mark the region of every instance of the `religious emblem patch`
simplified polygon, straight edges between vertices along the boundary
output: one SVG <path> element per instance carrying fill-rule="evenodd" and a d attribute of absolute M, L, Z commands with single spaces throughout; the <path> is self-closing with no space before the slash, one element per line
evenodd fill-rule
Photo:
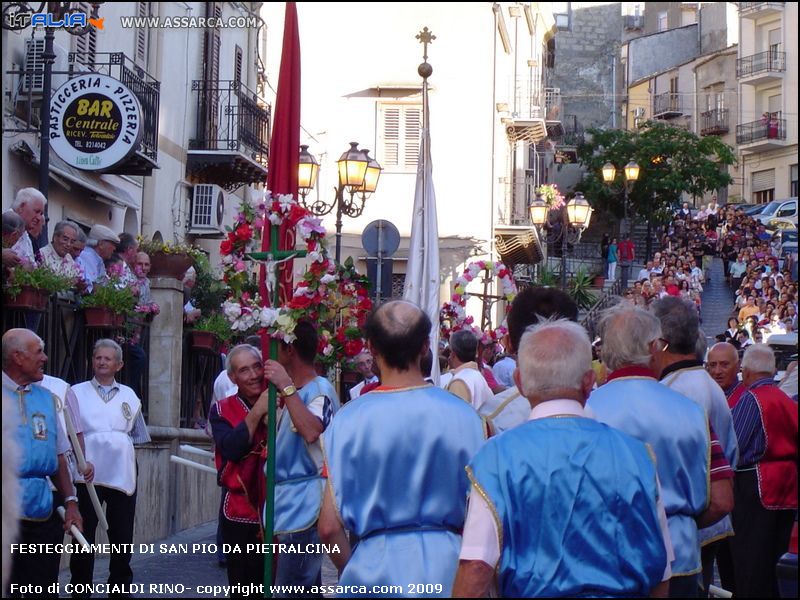
<path fill-rule="evenodd" d="M 124 417 L 126 421 L 130 421 L 133 417 L 130 405 L 126 402 L 123 402 L 121 408 Z"/>
<path fill-rule="evenodd" d="M 46 441 L 48 435 L 46 419 L 44 414 L 37 412 L 32 415 L 31 420 L 31 424 L 34 440 Z"/>

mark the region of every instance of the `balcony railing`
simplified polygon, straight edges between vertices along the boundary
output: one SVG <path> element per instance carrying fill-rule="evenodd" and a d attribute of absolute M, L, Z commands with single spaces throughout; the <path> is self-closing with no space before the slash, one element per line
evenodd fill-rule
<path fill-rule="evenodd" d="M 760 120 L 737 125 L 736 134 L 736 141 L 738 145 L 748 144 L 765 140 L 786 140 L 786 119 L 781 118 L 782 112 L 778 111 L 771 113 L 766 113 Z"/>
<path fill-rule="evenodd" d="M 721 108 L 706 111 L 701 114 L 701 126 L 700 131 L 701 135 L 718 135 L 727 133 L 729 130 L 729 109 Z"/>
<path fill-rule="evenodd" d="M 584 143 L 584 128 L 581 123 L 577 120 L 577 115 L 564 115 L 563 121 L 564 133 L 563 137 L 561 141 L 561 145 L 568 146 L 578 146 Z"/>
<path fill-rule="evenodd" d="M 197 137 L 188 141 L 191 150 L 237 151 L 247 155 L 266 169 L 269 151 L 271 107 L 240 81 L 217 81 L 195 80 L 192 84 L 192 89 L 197 95 Z"/>
<path fill-rule="evenodd" d="M 623 21 L 623 25 L 625 30 L 636 30 L 643 29 L 644 25 L 644 15 L 625 15 Z"/>
<path fill-rule="evenodd" d="M 737 60 L 736 66 L 737 70 L 737 78 L 744 78 L 764 73 L 779 73 L 785 71 L 786 57 L 786 53 L 782 52 L 769 50 L 745 57 Z"/>
<path fill-rule="evenodd" d="M 738 4 L 740 15 L 744 16 L 749 15 L 763 11 L 767 11 L 771 12 L 780 11 L 784 9 L 785 2 L 739 2 Z"/>
<path fill-rule="evenodd" d="M 180 427 L 187 428 L 204 428 L 207 423 L 212 399 L 214 381 L 224 366 L 220 353 L 203 349 L 193 348 L 190 342 L 192 336 L 188 331 L 184 333 L 180 410 Z"/>
<path fill-rule="evenodd" d="M 654 107 L 653 114 L 655 118 L 669 118 L 683 114 L 681 106 L 681 101 L 680 94 L 676 92 L 665 92 L 654 96 Z"/>

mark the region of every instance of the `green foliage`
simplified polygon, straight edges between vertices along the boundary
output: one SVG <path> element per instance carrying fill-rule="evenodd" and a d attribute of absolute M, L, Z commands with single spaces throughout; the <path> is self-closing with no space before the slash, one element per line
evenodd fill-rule
<path fill-rule="evenodd" d="M 189 244 L 181 243 L 174 243 L 162 241 L 148 240 L 138 237 L 139 247 L 139 251 L 144 252 L 151 256 L 156 253 L 161 252 L 168 254 L 186 254 L 190 256 L 196 264 L 196 262 L 206 256 L 202 250 Z"/>
<path fill-rule="evenodd" d="M 539 269 L 538 284 L 547 287 L 557 286 L 559 282 L 559 274 L 557 270 L 553 269 L 549 269 L 546 265 L 542 264 Z"/>
<path fill-rule="evenodd" d="M 203 314 L 209 314 L 219 310 L 227 295 L 227 288 L 219 275 L 215 275 L 211 267 L 208 257 L 203 254 L 195 259 L 196 282 L 194 287 L 191 292 L 191 299 L 193 304 L 196 308 L 200 309 Z"/>
<path fill-rule="evenodd" d="M 74 278 L 62 273 L 55 271 L 44 265 L 39 265 L 32 269 L 26 270 L 21 266 L 14 269 L 11 276 L 6 279 L 4 286 L 7 294 L 11 297 L 16 297 L 24 286 L 47 291 L 50 294 L 67 291 L 73 288 L 75 282 Z"/>
<path fill-rule="evenodd" d="M 119 280 L 114 279 L 104 282 L 98 281 L 94 283 L 92 293 L 82 298 L 81 304 L 84 308 L 93 307 L 103 307 L 108 308 L 113 312 L 117 314 L 132 314 L 137 303 L 137 298 L 130 286 L 120 285 Z"/>
<path fill-rule="evenodd" d="M 193 325 L 194 331 L 206 331 L 214 334 L 223 342 L 232 339 L 234 333 L 227 319 L 221 313 L 214 313 L 202 318 Z"/>
<path fill-rule="evenodd" d="M 621 218 L 624 213 L 624 166 L 632 159 L 640 166 L 639 176 L 629 189 L 629 216 L 656 221 L 663 220 L 671 211 L 671 207 L 678 203 L 683 192 L 695 197 L 731 184 L 733 180 L 723 167 L 736 163 L 734 150 L 715 136 L 698 137 L 692 132 L 649 120 L 639 131 L 589 129 L 591 140 L 578 147 L 579 162 L 587 169 L 586 177 L 576 188 L 590 198 L 595 209 L 609 211 Z M 615 181 L 609 185 L 603 181 L 601 169 L 608 161 L 617 168 Z"/>
<path fill-rule="evenodd" d="M 580 309 L 590 309 L 597 301 L 597 297 L 589 291 L 593 282 L 593 276 L 588 273 L 585 269 L 581 268 L 576 272 L 574 277 L 568 282 L 567 291 L 570 296 L 576 303 Z"/>

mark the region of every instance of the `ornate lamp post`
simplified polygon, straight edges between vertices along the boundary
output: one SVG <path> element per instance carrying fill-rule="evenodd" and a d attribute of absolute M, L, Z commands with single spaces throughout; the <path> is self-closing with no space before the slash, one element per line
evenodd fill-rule
<path fill-rule="evenodd" d="M 560 240 L 562 244 L 561 263 L 561 288 L 566 291 L 567 285 L 567 260 L 568 245 L 579 241 L 583 232 L 589 225 L 593 210 L 581 192 L 577 192 L 574 198 L 569 201 L 561 211 L 562 217 L 562 223 L 560 231 L 551 241 L 557 242 Z M 538 196 L 531 204 L 529 208 L 531 220 L 535 226 L 540 228 L 547 222 L 550 207 Z"/>
<path fill-rule="evenodd" d="M 382 168 L 376 160 L 368 155 L 368 149 L 358 149 L 358 142 L 351 142 L 348 150 L 342 154 L 337 162 L 339 183 L 333 201 L 328 203 L 320 199 L 307 201 L 307 196 L 315 186 L 319 165 L 314 156 L 308 152 L 308 146 L 303 145 L 300 150 L 298 186 L 302 205 L 314 214 L 320 216 L 328 214 L 336 207 L 336 241 L 335 260 L 340 263 L 342 218 L 343 214 L 353 218 L 360 216 L 363 212 L 366 200 L 376 190 Z M 349 198 L 345 195 L 345 191 L 349 193 Z"/>

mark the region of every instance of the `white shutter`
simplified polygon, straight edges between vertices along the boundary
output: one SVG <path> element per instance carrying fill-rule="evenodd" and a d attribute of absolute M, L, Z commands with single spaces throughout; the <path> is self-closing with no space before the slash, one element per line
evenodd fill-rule
<path fill-rule="evenodd" d="M 137 27 L 135 39 L 135 62 L 141 66 L 146 67 L 147 59 L 147 50 L 148 32 L 146 26 Z M 146 18 L 150 16 L 150 2 L 137 2 L 137 16 L 141 18 Z"/>
<path fill-rule="evenodd" d="M 380 106 L 381 123 L 378 137 L 380 152 L 379 161 L 385 169 L 400 171 L 416 171 L 419 159 L 419 146 L 421 137 L 422 117 L 422 109 L 420 105 L 384 104 Z"/>
<path fill-rule="evenodd" d="M 385 107 L 383 113 L 383 137 L 384 141 L 383 148 L 383 164 L 384 168 L 390 168 L 399 166 L 400 148 L 400 132 L 401 128 L 400 115 L 400 107 Z"/>
<path fill-rule="evenodd" d="M 752 172 L 752 192 L 757 192 L 774 189 L 775 185 L 775 169 L 769 169 L 764 171 Z"/>
<path fill-rule="evenodd" d="M 421 108 L 412 107 L 405 107 L 404 114 L 404 121 L 405 125 L 404 136 L 404 166 L 408 169 L 416 169 L 419 158 L 419 151 L 421 128 Z"/>

